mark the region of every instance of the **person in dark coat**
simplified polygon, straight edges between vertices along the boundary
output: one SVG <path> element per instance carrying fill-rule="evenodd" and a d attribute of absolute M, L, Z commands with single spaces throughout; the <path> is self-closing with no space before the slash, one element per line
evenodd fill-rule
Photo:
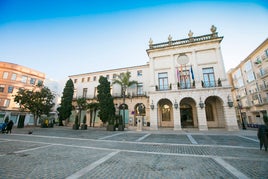
<path fill-rule="evenodd" d="M 268 145 L 268 126 L 266 125 L 260 125 L 258 129 L 258 131 L 257 135 L 260 142 L 260 150 L 262 150 L 263 145 L 265 149 L 265 151 L 267 151 Z"/>
<path fill-rule="evenodd" d="M 7 128 L 7 133 L 11 133 L 12 128 L 14 123 L 13 122 L 11 119 L 7 124 L 6 130 Z"/>

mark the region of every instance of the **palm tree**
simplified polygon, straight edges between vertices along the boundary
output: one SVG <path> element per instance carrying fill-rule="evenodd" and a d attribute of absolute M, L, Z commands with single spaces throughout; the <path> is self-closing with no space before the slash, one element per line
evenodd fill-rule
<path fill-rule="evenodd" d="M 81 97 L 77 99 L 77 108 L 79 111 L 79 116 L 80 114 L 79 119 L 78 125 L 80 126 L 81 118 L 81 114 L 82 110 L 85 110 L 87 106 L 87 102 L 86 98 L 82 97 Z"/>
<path fill-rule="evenodd" d="M 130 82 L 131 74 L 131 73 L 127 71 L 126 73 L 122 73 L 116 77 L 119 77 L 117 78 L 114 80 L 113 79 L 113 84 L 118 84 L 120 85 L 122 89 L 123 101 L 123 127 L 125 127 L 125 95 L 127 88 L 138 83 L 138 82 L 133 80 L 131 81 Z"/>

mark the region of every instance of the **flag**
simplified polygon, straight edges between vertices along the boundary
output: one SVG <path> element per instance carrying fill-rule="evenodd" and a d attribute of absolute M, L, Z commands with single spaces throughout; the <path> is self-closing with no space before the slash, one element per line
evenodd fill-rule
<path fill-rule="evenodd" d="M 191 72 L 192 80 L 194 80 L 194 75 L 192 67 L 192 64 L 190 70 Z"/>

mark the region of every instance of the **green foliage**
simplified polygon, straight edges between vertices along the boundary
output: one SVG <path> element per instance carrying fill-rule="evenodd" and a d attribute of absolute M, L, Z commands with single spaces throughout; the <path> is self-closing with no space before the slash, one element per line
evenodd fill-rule
<path fill-rule="evenodd" d="M 57 109 L 59 113 L 59 125 L 62 126 L 62 120 L 68 119 L 70 116 L 72 112 L 72 104 L 74 89 L 74 85 L 72 80 L 70 78 L 66 83 L 64 90 L 63 89 L 63 94 L 61 98 L 61 103 L 59 108 Z"/>
<path fill-rule="evenodd" d="M 122 87 L 123 97 L 123 104 L 125 104 L 125 96 L 126 90 L 127 88 L 133 86 L 131 85 L 135 85 L 139 82 L 132 80 L 132 81 L 130 80 L 131 76 L 130 72 L 127 71 L 126 73 L 121 73 L 118 77 L 118 78 L 113 81 L 113 84 L 118 84 Z M 123 119 L 123 125 L 125 125 L 124 123 L 125 119 Z"/>
<path fill-rule="evenodd" d="M 109 83 L 106 77 L 101 76 L 99 80 L 99 84 L 100 83 L 97 88 L 98 92 L 97 98 L 99 102 L 99 116 L 103 123 L 104 123 L 108 122 L 109 124 L 113 123 L 114 119 L 115 112 L 115 108 L 113 102 L 113 98 L 110 93 L 110 81 Z"/>
<path fill-rule="evenodd" d="M 45 87 L 43 87 L 39 90 L 35 90 L 22 89 L 21 87 L 15 96 L 14 101 L 20 104 L 20 109 L 23 111 L 27 111 L 31 112 L 34 116 L 34 124 L 36 127 L 38 117 L 39 117 L 43 114 L 44 114 L 48 115 L 54 105 L 53 101 L 55 96 L 52 93 L 49 88 Z"/>
<path fill-rule="evenodd" d="M 130 80 L 131 76 L 130 72 L 125 72 L 127 73 L 121 73 L 118 77 L 118 78 L 113 81 L 113 84 L 118 84 L 122 87 L 123 91 L 123 95 L 125 95 L 125 92 L 127 88 L 138 83 L 137 81 L 132 80 L 132 81 Z"/>
<path fill-rule="evenodd" d="M 90 127 L 93 122 L 93 126 L 94 128 L 96 115 L 98 108 L 99 110 L 99 103 L 93 102 L 91 104 L 90 102 L 87 106 L 87 110 L 88 108 L 90 111 Z M 94 115 L 93 117 L 93 113 L 94 111 Z"/>
<path fill-rule="evenodd" d="M 75 120 L 75 125 L 78 125 L 78 121 L 79 119 L 78 115 L 76 115 Z"/>
<path fill-rule="evenodd" d="M 83 124 L 86 124 L 86 114 L 83 119 Z"/>
<path fill-rule="evenodd" d="M 268 116 L 266 115 L 264 115 L 263 118 L 263 120 L 266 125 L 268 125 Z"/>

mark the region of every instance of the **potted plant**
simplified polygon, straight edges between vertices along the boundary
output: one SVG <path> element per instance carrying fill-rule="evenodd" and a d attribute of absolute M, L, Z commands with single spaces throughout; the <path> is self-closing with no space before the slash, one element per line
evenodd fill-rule
<path fill-rule="evenodd" d="M 204 87 L 204 81 L 202 79 L 201 82 L 202 87 Z"/>
<path fill-rule="evenodd" d="M 78 130 L 79 128 L 78 119 L 78 115 L 76 115 L 75 119 L 75 123 L 73 124 L 73 128 L 74 130 Z"/>
<path fill-rule="evenodd" d="M 116 119 L 118 122 L 118 131 L 124 131 L 124 129 L 123 120 L 121 115 L 116 115 Z"/>
<path fill-rule="evenodd" d="M 83 119 L 83 124 L 81 126 L 81 130 L 87 130 L 86 118 L 86 114 Z"/>
<path fill-rule="evenodd" d="M 108 120 L 107 131 L 115 131 L 114 117 L 112 117 Z"/>
<path fill-rule="evenodd" d="M 266 125 L 268 125 L 268 116 L 266 115 L 264 115 L 263 118 L 263 120 Z"/>
<path fill-rule="evenodd" d="M 221 80 L 222 79 L 218 78 L 218 86 L 221 87 L 222 85 Z"/>

